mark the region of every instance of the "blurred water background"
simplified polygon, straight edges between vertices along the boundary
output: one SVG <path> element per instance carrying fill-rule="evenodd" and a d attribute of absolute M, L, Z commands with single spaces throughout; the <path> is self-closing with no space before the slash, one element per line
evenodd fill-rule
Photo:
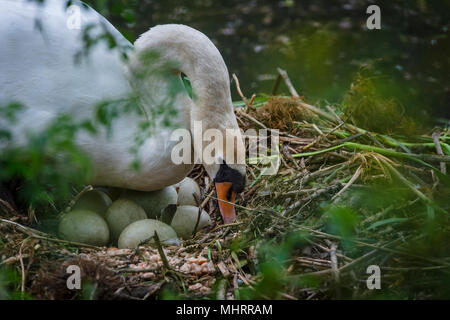
<path fill-rule="evenodd" d="M 449 35 L 450 1 L 415 0 L 411 1 L 399 0 L 387 1 L 341 0 L 332 1 L 320 0 L 253 0 L 249 1 L 231 0 L 226 1 L 204 0 L 119 0 L 115 1 L 87 0 L 89 4 L 105 16 L 132 42 L 150 27 L 158 24 L 173 23 L 185 24 L 198 29 L 210 37 L 222 53 L 231 73 L 237 73 L 245 94 L 249 96 L 253 93 L 265 93 L 270 94 L 277 74 L 276 66 L 287 70 L 296 89 L 309 101 L 320 104 L 341 103 L 345 94 L 361 67 L 371 66 L 371 74 L 379 92 L 386 97 L 398 100 L 408 113 L 426 120 L 426 113 L 435 118 L 450 118 L 450 78 L 448 74 L 450 63 L 450 40 Z M 381 30 L 368 30 L 366 26 L 367 15 L 366 10 L 370 4 L 377 4 L 381 10 Z M 233 89 L 233 99 L 241 99 Z M 288 93 L 287 88 L 281 88 L 281 92 Z"/>

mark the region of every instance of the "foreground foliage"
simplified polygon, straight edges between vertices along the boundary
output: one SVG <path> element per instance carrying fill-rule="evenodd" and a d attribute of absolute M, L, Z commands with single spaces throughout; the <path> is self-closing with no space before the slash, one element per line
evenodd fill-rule
<path fill-rule="evenodd" d="M 262 96 L 236 103 L 236 115 L 242 129 L 277 128 L 281 129 L 280 144 L 281 167 L 277 175 L 263 176 L 264 166 L 248 166 L 248 187 L 238 202 L 239 223 L 222 226 L 214 202 L 214 196 L 203 169 L 197 166 L 190 175 L 203 186 L 203 206 L 216 221 L 216 225 L 198 234 L 178 247 L 155 248 L 143 246 L 135 250 L 104 249 L 64 242 L 53 236 L 22 225 L 42 226 L 41 221 L 29 212 L 17 211 L 2 199 L 2 210 L 0 251 L 3 269 L 1 287 L 2 298 L 25 298 L 29 292 L 35 298 L 99 298 L 126 299 L 192 297 L 243 299 L 403 298 L 448 298 L 450 253 L 446 243 L 450 240 L 449 207 L 449 179 L 445 172 L 450 153 L 448 128 L 431 130 L 430 135 L 404 136 L 367 131 L 348 122 L 345 113 L 331 107 L 320 109 L 304 102 L 301 98 Z M 82 268 L 85 281 L 81 292 L 73 292 L 66 288 L 64 267 L 75 260 Z M 367 290 L 367 267 L 375 264 L 381 268 L 381 290 Z"/>

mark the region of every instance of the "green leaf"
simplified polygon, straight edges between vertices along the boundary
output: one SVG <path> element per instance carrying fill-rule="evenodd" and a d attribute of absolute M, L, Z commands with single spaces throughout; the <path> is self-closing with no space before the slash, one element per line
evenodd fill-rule
<path fill-rule="evenodd" d="M 392 217 L 394 218 L 390 218 L 378 221 L 370 225 L 366 230 L 371 230 L 384 225 L 401 222 L 409 220 L 409 218 L 402 218 Z"/>

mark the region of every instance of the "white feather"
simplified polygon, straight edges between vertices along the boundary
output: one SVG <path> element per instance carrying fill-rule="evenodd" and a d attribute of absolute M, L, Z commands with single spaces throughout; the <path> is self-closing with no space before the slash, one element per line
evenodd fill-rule
<path fill-rule="evenodd" d="M 166 98 L 164 92 L 168 84 L 156 76 L 144 79 L 137 77 L 136 72 L 150 66 L 144 66 L 139 58 L 140 54 L 152 50 L 157 50 L 161 55 L 159 62 L 175 61 L 180 68 L 175 71 L 185 73 L 191 81 L 196 97 L 193 102 L 185 92 L 180 92 L 172 103 L 178 113 L 174 123 L 178 128 L 192 129 L 193 120 L 202 120 L 204 129 L 216 128 L 224 132 L 226 128 L 238 128 L 231 101 L 228 71 L 219 51 L 205 35 L 198 31 L 184 25 L 163 25 L 152 28 L 138 39 L 131 51 L 130 66 L 123 61 L 118 50 L 110 50 L 104 42 L 95 45 L 79 64 L 75 63 L 74 57 L 83 47 L 82 31 L 84 26 L 92 23 L 94 32 L 102 32 L 104 26 L 121 46 L 132 46 L 109 22 L 91 8 L 82 7 L 81 30 L 66 28 L 67 18 L 64 5 L 66 1 L 46 0 L 43 5 L 28 1 L 0 0 L 0 105 L 16 100 L 28 107 L 20 116 L 20 121 L 13 125 L 6 123 L 6 119 L 0 119 L 0 126 L 9 129 L 13 134 L 12 145 L 22 145 L 26 140 L 26 134 L 40 131 L 59 115 L 70 114 L 75 119 L 92 119 L 95 105 L 102 101 L 128 97 L 136 88 L 142 94 L 141 101 L 144 109 L 150 114 L 155 102 Z M 154 134 L 146 139 L 139 152 L 141 170 L 137 172 L 129 167 L 134 156 L 129 152 L 141 118 L 135 114 L 127 114 L 114 122 L 111 137 L 104 131 L 94 137 L 85 133 L 77 135 L 77 143 L 91 158 L 95 170 L 90 183 L 98 185 L 112 186 L 147 191 L 155 190 L 179 182 L 189 173 L 193 165 L 175 165 L 170 157 L 175 142 L 168 141 L 172 131 L 157 124 Z M 218 169 L 218 165 L 204 166 L 213 179 Z M 41 21 L 42 31 L 36 29 L 36 19 Z M 152 97 L 152 103 L 145 97 Z"/>

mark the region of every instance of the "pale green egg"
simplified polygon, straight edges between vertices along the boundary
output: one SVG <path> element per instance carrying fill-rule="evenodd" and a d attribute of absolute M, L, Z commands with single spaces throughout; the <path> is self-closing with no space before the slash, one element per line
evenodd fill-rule
<path fill-rule="evenodd" d="M 172 242 L 178 240 L 177 235 L 173 228 L 166 224 L 160 221 L 151 219 L 146 219 L 133 222 L 124 229 L 119 238 L 118 243 L 118 248 L 129 248 L 133 249 L 140 245 L 144 241 L 148 240 L 149 243 L 154 243 L 154 239 L 150 239 L 156 231 L 161 242 L 165 242 L 169 241 Z"/>
<path fill-rule="evenodd" d="M 198 217 L 199 211 L 199 207 L 193 206 L 188 205 L 186 206 L 179 206 L 176 211 L 174 215 L 170 224 L 180 238 L 188 239 L 192 237 Z M 202 210 L 197 228 L 197 231 L 211 224 L 211 220 L 210 217 L 206 211 Z"/>
<path fill-rule="evenodd" d="M 108 225 L 104 219 L 98 214 L 94 212 L 86 210 L 74 210 L 63 216 L 59 224 L 59 234 L 62 239 L 96 246 L 104 246 L 108 244 L 110 236 Z"/>
<path fill-rule="evenodd" d="M 109 196 L 105 193 L 99 190 L 92 190 L 85 193 L 80 197 L 72 208 L 72 211 L 77 210 L 85 210 L 92 211 L 99 214 L 104 217 L 105 213 L 112 202 Z"/>
<path fill-rule="evenodd" d="M 120 199 L 113 202 L 111 206 L 107 210 L 105 218 L 109 226 L 111 235 L 111 240 L 116 243 L 121 233 L 127 226 L 133 222 L 140 220 L 146 219 L 147 217 L 144 209 L 134 202 L 130 200 L 126 199 Z"/>
<path fill-rule="evenodd" d="M 165 208 L 170 204 L 177 204 L 177 192 L 173 186 L 170 186 L 163 189 L 149 192 L 145 192 L 130 190 L 126 190 L 122 193 L 121 198 L 126 199 L 132 200 L 138 204 L 144 209 L 146 213 L 148 218 L 152 219 L 160 217 L 161 211 Z"/>
<path fill-rule="evenodd" d="M 198 205 L 193 195 L 195 193 L 197 194 L 200 199 L 201 193 L 200 188 L 195 180 L 192 179 L 188 177 L 187 177 L 179 183 L 178 188 L 178 199 L 177 204 L 180 205 L 191 205 L 193 206 Z"/>

